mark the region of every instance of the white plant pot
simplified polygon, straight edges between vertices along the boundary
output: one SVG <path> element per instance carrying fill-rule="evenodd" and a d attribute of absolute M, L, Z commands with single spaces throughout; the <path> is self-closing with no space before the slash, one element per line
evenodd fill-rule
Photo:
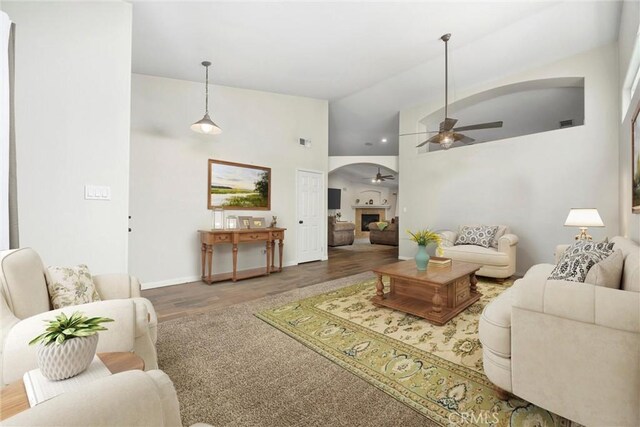
<path fill-rule="evenodd" d="M 66 340 L 61 344 L 53 343 L 45 346 L 40 344 L 37 351 L 37 359 L 38 365 L 43 375 L 50 380 L 61 380 L 73 377 L 87 369 L 95 355 L 98 342 L 98 333 L 90 336 L 74 338 Z"/>

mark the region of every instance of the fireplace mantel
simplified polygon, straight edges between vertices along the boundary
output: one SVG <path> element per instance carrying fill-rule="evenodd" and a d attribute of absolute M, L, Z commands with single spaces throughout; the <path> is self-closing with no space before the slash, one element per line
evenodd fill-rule
<path fill-rule="evenodd" d="M 352 208 L 357 209 L 389 209 L 392 207 L 389 205 L 352 205 Z"/>

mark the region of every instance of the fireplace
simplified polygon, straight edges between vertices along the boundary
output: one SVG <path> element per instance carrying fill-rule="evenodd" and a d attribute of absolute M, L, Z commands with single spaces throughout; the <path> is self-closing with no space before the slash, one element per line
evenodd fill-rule
<path fill-rule="evenodd" d="M 379 222 L 380 218 L 380 214 L 367 214 L 363 213 L 361 216 L 361 231 L 365 231 L 368 232 L 369 230 L 369 224 L 373 222 Z"/>

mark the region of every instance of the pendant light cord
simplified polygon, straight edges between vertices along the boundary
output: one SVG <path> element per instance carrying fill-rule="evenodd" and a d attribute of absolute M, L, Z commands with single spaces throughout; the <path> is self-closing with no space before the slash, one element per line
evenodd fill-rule
<path fill-rule="evenodd" d="M 206 75 L 205 94 L 206 94 L 205 99 L 205 114 L 207 114 L 209 113 L 208 108 L 208 99 L 209 95 L 208 88 L 208 82 L 209 74 L 208 72 L 209 66 L 205 66 L 206 71 Z"/>
<path fill-rule="evenodd" d="M 445 120 L 447 119 L 448 115 L 448 40 L 445 40 Z"/>

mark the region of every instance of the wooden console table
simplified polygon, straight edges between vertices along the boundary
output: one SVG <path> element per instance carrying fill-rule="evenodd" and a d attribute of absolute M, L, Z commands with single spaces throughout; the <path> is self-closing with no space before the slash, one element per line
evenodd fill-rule
<path fill-rule="evenodd" d="M 199 230 L 201 243 L 202 280 L 209 284 L 220 281 L 229 280 L 235 281 L 282 271 L 284 236 L 285 228 L 265 228 L 261 229 L 206 230 Z M 258 242 L 265 242 L 266 248 L 266 268 L 237 271 L 238 245 L 246 243 L 255 243 Z M 231 273 L 212 274 L 214 245 L 231 244 L 233 256 L 233 269 Z M 275 267 L 275 245 L 278 240 L 279 266 Z"/>

